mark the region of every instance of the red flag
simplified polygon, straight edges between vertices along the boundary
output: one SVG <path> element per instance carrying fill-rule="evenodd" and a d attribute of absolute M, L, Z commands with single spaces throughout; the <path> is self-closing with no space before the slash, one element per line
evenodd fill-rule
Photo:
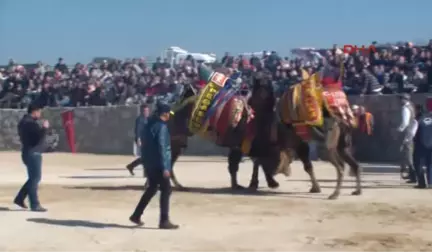
<path fill-rule="evenodd" d="M 426 107 L 428 112 L 432 112 L 432 97 L 427 97 L 426 103 Z"/>
<path fill-rule="evenodd" d="M 63 125 L 65 132 L 67 138 L 68 144 L 72 153 L 76 153 L 75 140 L 75 132 L 74 123 L 73 110 L 69 110 L 62 113 L 62 117 Z"/>

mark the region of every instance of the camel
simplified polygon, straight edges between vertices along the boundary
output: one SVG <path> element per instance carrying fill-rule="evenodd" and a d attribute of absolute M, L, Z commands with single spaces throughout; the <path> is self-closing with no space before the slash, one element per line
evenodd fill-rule
<path fill-rule="evenodd" d="M 253 140 L 250 144 L 250 150 L 248 154 L 254 162 L 262 166 L 269 188 L 279 188 L 279 184 L 273 177 L 276 171 L 289 164 L 286 158 L 281 158 L 281 152 L 283 152 L 277 142 L 273 142 L 269 141 L 271 132 L 271 128 L 273 113 L 267 113 L 274 108 L 274 99 L 272 90 L 267 92 L 268 86 L 262 85 L 256 85 L 257 88 L 254 89 L 249 100 L 259 101 L 248 104 L 245 98 L 235 95 L 232 99 L 243 102 L 243 108 L 241 114 L 241 118 L 236 127 L 231 127 L 227 130 L 230 137 L 228 141 L 219 145 L 230 148 L 228 156 L 228 169 L 231 179 L 231 186 L 232 190 L 245 189 L 238 184 L 237 175 L 239 169 L 239 165 L 243 156 L 242 145 L 245 135 L 247 121 L 249 120 L 251 108 L 254 112 L 254 118 L 251 123 L 253 122 L 256 132 L 261 132 Z M 170 122 L 171 143 L 173 167 L 183 149 L 187 147 L 188 137 L 193 135 L 187 127 L 188 123 L 191 119 L 191 112 L 196 102 L 197 92 L 193 86 L 189 85 L 185 88 L 179 103 L 173 107 L 174 113 Z M 173 171 L 171 178 L 175 187 L 182 190 L 186 189 L 178 181 Z M 255 189 L 259 186 L 256 180 L 251 181 L 249 187 Z M 227 105 L 234 107 L 229 109 L 234 109 L 235 101 Z M 261 80 L 257 78 L 254 79 L 258 84 Z"/>
<path fill-rule="evenodd" d="M 254 78 L 253 89 L 249 104 L 255 111 L 254 122 L 259 132 L 253 140 L 249 155 L 253 161 L 254 166 L 249 188 L 256 190 L 258 186 L 258 176 L 259 166 L 263 167 L 268 186 L 276 189 L 280 184 L 272 177 L 278 172 L 284 171 L 288 176 L 290 172 L 289 165 L 292 160 L 291 153 L 295 152 L 303 164 L 305 172 L 310 176 L 312 185 L 310 191 L 312 193 L 320 193 L 321 189 L 315 176 L 313 166 L 309 156 L 309 148 L 308 141 L 298 131 L 298 122 L 292 123 L 285 121 L 275 122 L 275 117 L 283 111 L 287 101 L 292 101 L 292 97 L 287 94 L 287 99 L 281 99 L 278 104 L 272 90 L 271 80 L 262 76 Z M 321 103 L 320 111 L 323 115 L 323 124 L 318 126 L 306 126 L 315 140 L 323 142 L 327 148 L 329 160 L 336 168 L 337 176 L 337 183 L 334 191 L 328 199 L 335 199 L 339 197 L 343 179 L 344 163 L 348 163 L 356 179 L 356 190 L 351 194 L 359 196 L 362 192 L 360 176 L 361 172 L 360 166 L 352 156 L 350 151 L 351 143 L 350 138 L 354 127 L 339 118 L 334 117 Z M 173 165 L 181 153 L 183 148 L 187 147 L 187 138 L 192 134 L 188 131 L 187 123 L 190 119 L 190 114 L 196 98 L 196 91 L 193 87 L 189 87 L 185 91 L 180 103 L 171 121 L 172 149 Z M 230 150 L 228 157 L 228 168 L 231 178 L 231 188 L 235 190 L 244 188 L 237 183 L 237 174 L 240 162 L 243 155 L 240 145 L 241 141 L 237 141 L 234 145 L 228 146 Z M 180 189 L 185 189 L 178 181 L 173 171 L 172 180 L 175 186 Z M 246 109 L 242 114 L 242 119 L 239 125 L 246 120 Z M 304 76 L 305 81 L 316 77 Z M 279 112 L 274 112 L 275 107 L 279 108 Z M 305 85 L 304 82 L 297 85 Z"/>
<path fill-rule="evenodd" d="M 345 95 L 341 90 L 320 87 L 320 81 L 318 72 L 311 76 L 303 71 L 303 82 L 295 85 L 285 92 L 278 104 L 278 112 L 287 131 L 288 147 L 296 152 L 310 178 L 312 185 L 310 192 L 315 193 L 321 192 L 319 184 L 315 176 L 312 163 L 309 158 L 309 147 L 303 131 L 309 132 L 310 138 L 323 143 L 326 148 L 329 162 L 336 168 L 337 178 L 336 186 L 334 191 L 329 197 L 329 199 L 336 199 L 339 197 L 344 175 L 344 163 L 347 162 L 351 169 L 351 173 L 355 175 L 356 179 L 356 188 L 351 195 L 361 195 L 362 191 L 361 182 L 361 170 L 359 164 L 353 157 L 351 151 L 351 135 L 356 126 L 356 120 L 351 111 L 349 104 Z M 296 96 L 296 92 L 302 92 L 302 97 Z"/>

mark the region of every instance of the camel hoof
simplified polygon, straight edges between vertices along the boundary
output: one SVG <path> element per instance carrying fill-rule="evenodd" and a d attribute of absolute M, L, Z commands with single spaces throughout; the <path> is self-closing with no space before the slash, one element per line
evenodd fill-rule
<path fill-rule="evenodd" d="M 279 183 L 277 181 L 273 180 L 268 182 L 268 187 L 272 189 L 280 188 L 279 187 Z"/>
<path fill-rule="evenodd" d="M 309 191 L 309 193 L 321 193 L 321 189 L 318 187 L 312 187 Z"/>
<path fill-rule="evenodd" d="M 338 199 L 339 195 L 338 193 L 335 193 L 331 194 L 328 198 L 329 200 L 333 200 Z"/>
<path fill-rule="evenodd" d="M 248 188 L 249 190 L 256 191 L 257 190 L 259 186 L 258 182 L 251 182 Z"/>
<path fill-rule="evenodd" d="M 237 185 L 233 185 L 232 184 L 231 189 L 235 191 L 241 190 L 244 190 L 245 188 L 243 186 L 236 184 Z"/>
<path fill-rule="evenodd" d="M 356 190 L 352 192 L 351 195 L 353 195 L 357 196 L 362 194 L 362 191 L 360 190 Z"/>

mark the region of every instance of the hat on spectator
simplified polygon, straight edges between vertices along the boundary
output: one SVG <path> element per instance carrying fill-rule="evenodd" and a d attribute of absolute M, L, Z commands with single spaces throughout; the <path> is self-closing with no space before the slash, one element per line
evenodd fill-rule
<path fill-rule="evenodd" d="M 158 103 L 156 106 L 156 111 L 157 115 L 160 115 L 166 113 L 170 113 L 171 111 L 171 109 L 169 105 L 164 103 Z"/>
<path fill-rule="evenodd" d="M 404 93 L 400 95 L 400 99 L 405 101 L 409 101 L 410 99 L 410 95 L 406 93 Z"/>

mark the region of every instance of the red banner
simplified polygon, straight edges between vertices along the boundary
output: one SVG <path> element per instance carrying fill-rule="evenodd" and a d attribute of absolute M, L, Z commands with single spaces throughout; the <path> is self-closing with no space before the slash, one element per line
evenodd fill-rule
<path fill-rule="evenodd" d="M 432 112 L 432 97 L 427 97 L 426 102 L 426 108 L 428 112 Z"/>
<path fill-rule="evenodd" d="M 69 110 L 62 113 L 62 117 L 63 125 L 65 132 L 67 138 L 68 144 L 72 153 L 76 153 L 75 140 L 75 132 L 74 123 L 73 110 Z"/>

